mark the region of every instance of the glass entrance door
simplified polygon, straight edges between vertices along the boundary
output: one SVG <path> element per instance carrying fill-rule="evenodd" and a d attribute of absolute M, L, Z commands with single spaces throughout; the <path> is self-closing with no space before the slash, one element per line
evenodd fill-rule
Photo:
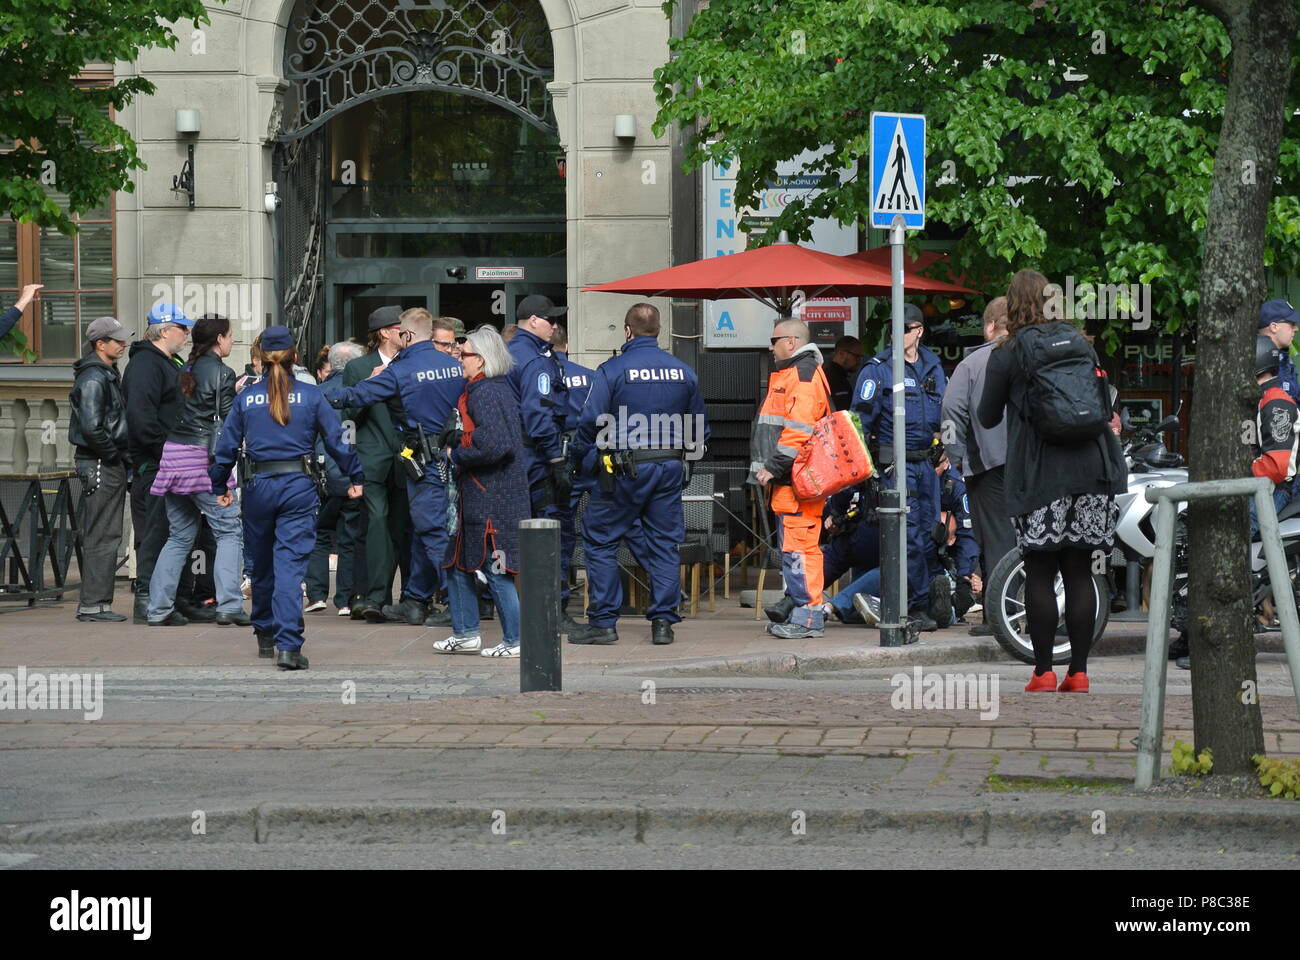
<path fill-rule="evenodd" d="M 403 310 L 420 307 L 434 312 L 429 288 L 410 285 L 387 285 L 340 285 L 338 289 L 341 312 L 341 331 L 343 339 L 351 339 L 364 344 L 369 337 L 368 323 L 369 317 L 375 310 L 385 306 L 398 306 Z"/>

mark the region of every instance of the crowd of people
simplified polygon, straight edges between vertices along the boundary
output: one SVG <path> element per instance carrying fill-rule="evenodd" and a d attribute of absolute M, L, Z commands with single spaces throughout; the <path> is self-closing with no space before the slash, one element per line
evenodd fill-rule
<path fill-rule="evenodd" d="M 360 620 L 452 628 L 435 650 L 517 658 L 519 651 L 519 522 L 531 518 L 554 518 L 561 527 L 566 605 L 579 499 L 586 495 L 585 539 L 590 597 L 586 624 L 561 611 L 569 641 L 582 644 L 615 643 L 622 600 L 615 550 L 626 537 L 650 576 L 655 599 L 647 612 L 653 643 L 671 643 L 678 616 L 677 545 L 684 537 L 681 497 L 691 445 L 708 439 L 681 425 L 650 447 L 621 431 L 629 412 L 705 423 L 703 399 L 693 369 L 659 348 L 659 311 L 640 303 L 627 312 L 623 353 L 593 371 L 568 360 L 564 308 L 536 294 L 520 300 L 515 321 L 501 333 L 487 324 L 467 334 L 460 320 L 386 306 L 369 315 L 369 349 L 344 341 L 323 349 L 307 370 L 286 327 L 271 326 L 256 339 L 242 377 L 226 364 L 233 342 L 229 320 L 212 314 L 193 319 L 169 303 L 151 309 L 141 340 L 113 317 L 90 323 L 71 398 L 70 438 L 83 488 L 85 566 L 78 620 L 115 623 L 127 618 L 112 610 L 114 574 L 128 489 L 135 533 L 136 573 L 134 620 L 152 627 L 181 626 L 193 621 L 253 627 L 260 655 L 289 671 L 309 668 L 303 652 L 305 615 L 326 611 L 330 603 L 330 557 L 337 556 L 332 599 L 338 614 Z M 501 619 L 502 643 L 484 649 L 478 625 L 484 616 Z M 123 374 L 116 367 L 129 345 L 130 360 Z"/>
<path fill-rule="evenodd" d="M 302 669 L 304 616 L 333 608 L 352 619 L 451 628 L 434 649 L 515 658 L 520 647 L 518 522 L 531 517 L 557 519 L 561 529 L 562 630 L 573 644 L 615 644 L 622 598 L 616 554 L 624 542 L 650 578 L 650 640 L 671 644 L 680 599 L 677 545 L 684 540 L 681 492 L 709 431 L 695 371 L 659 347 L 660 317 L 652 304 L 636 304 L 625 316 L 623 349 L 594 371 L 568 360 L 564 308 L 536 294 L 520 300 L 514 325 L 466 331 L 460 320 L 386 306 L 369 315 L 369 344 L 335 343 L 304 366 L 285 327 L 264 330 L 241 377 L 225 363 L 234 345 L 229 321 L 215 314 L 192 319 L 168 303 L 151 309 L 141 340 L 111 316 L 90 323 L 71 398 L 70 436 L 84 490 L 84 564 L 79 621 L 123 621 L 112 609 L 114 568 L 128 491 L 136 546 L 135 622 L 157 627 L 201 621 L 254 627 L 259 651 L 285 669 Z M 1089 340 L 1073 325 L 1045 314 L 1047 278 L 1022 269 L 984 311 L 984 343 L 969 350 L 948 381 L 938 356 L 924 345 L 925 317 L 909 304 L 904 317 L 905 460 L 894 464 L 892 346 L 865 362 L 857 338 L 841 338 L 826 361 L 800 319 L 779 319 L 771 336 L 772 369 L 751 435 L 751 476 L 773 515 L 784 583 L 781 601 L 766 607 L 770 633 L 781 638 L 822 637 L 827 619 L 873 626 L 882 622 L 878 493 L 903 473 L 908 491 L 906 616 L 921 633 L 953 625 L 977 610 L 984 581 L 1001 558 L 1018 548 L 1025 556 L 1025 619 L 1037 662 L 1027 690 L 1083 691 L 1094 623 L 1093 556 L 1111 549 L 1127 474 L 1114 399 Z M 1296 496 L 1296 374 L 1286 353 L 1300 316 L 1286 301 L 1271 300 L 1261 308 L 1256 365 L 1261 394 L 1255 474 L 1273 479 L 1279 509 Z M 877 468 L 871 480 L 826 499 L 800 499 L 791 474 L 816 423 L 838 408 L 855 411 Z M 1043 404 L 1041 351 L 1046 345 L 1096 379 L 1104 407 L 1088 432 L 1053 437 Z M 584 624 L 571 619 L 567 608 L 580 502 L 590 599 Z M 1071 664 L 1059 683 L 1051 663 L 1060 617 L 1054 585 L 1063 579 Z M 652 441 L 628 431 L 635 414 L 674 426 Z M 478 626 L 485 617 L 500 617 L 503 641 L 485 650 Z M 832 596 L 824 588 L 850 574 L 848 585 Z M 332 596 L 330 556 L 338 557 Z"/>
<path fill-rule="evenodd" d="M 1127 490 L 1128 467 L 1118 440 L 1122 426 L 1117 401 L 1089 340 L 1074 324 L 1048 316 L 1048 280 L 1035 270 L 1022 270 L 1013 277 L 1006 295 L 990 300 L 983 315 L 983 344 L 970 348 L 947 382 L 939 357 L 922 345 L 926 325 L 920 309 L 907 304 L 904 318 L 905 464 L 894 464 L 892 346 L 857 368 L 864 351 L 852 336 L 837 341 L 826 368 L 805 324 L 793 319 L 778 320 L 770 343 L 775 367 L 751 437 L 752 478 L 763 487 L 775 519 L 786 590 L 780 601 L 765 608 L 771 634 L 787 638 L 822 637 L 825 618 L 873 626 L 881 624 L 879 491 L 904 471 L 908 499 L 906 615 L 921 633 L 952 625 L 976 610 L 984 582 L 1001 559 L 1014 550 L 1024 555 L 1024 615 L 1036 662 L 1026 691 L 1087 692 L 1087 662 L 1095 626 L 1094 559 L 1112 551 L 1119 512 L 1115 497 Z M 1297 376 L 1288 354 L 1300 315 L 1286 300 L 1269 300 L 1260 308 L 1256 368 L 1260 397 L 1253 474 L 1273 480 L 1278 511 L 1297 496 Z M 878 471 L 870 480 L 823 500 L 800 500 L 790 470 L 818 420 L 833 408 L 855 411 Z M 1052 664 L 1061 619 L 1055 578 L 1064 582 L 1064 627 L 1071 644 L 1069 668 L 1059 682 Z M 1092 409 L 1087 428 L 1054 422 L 1051 395 L 1069 397 L 1070 416 Z M 855 578 L 835 596 L 824 596 L 824 587 L 854 570 Z M 985 611 L 973 634 L 991 632 Z M 1171 652 L 1186 668 L 1186 647 Z M 1071 364 L 1082 379 L 1067 378 Z"/>

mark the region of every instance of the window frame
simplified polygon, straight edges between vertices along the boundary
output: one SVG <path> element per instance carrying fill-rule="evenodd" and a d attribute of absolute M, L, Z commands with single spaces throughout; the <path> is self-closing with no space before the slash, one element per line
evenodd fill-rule
<path fill-rule="evenodd" d="M 107 286 L 81 287 L 81 261 L 80 234 L 73 235 L 73 286 L 69 289 L 42 289 L 40 296 L 72 296 L 77 314 L 77 343 L 80 344 L 86 324 L 91 320 L 81 316 L 81 298 L 87 294 L 107 294 L 111 297 L 113 315 L 117 314 L 117 266 L 118 236 L 116 226 L 116 191 L 107 198 L 107 219 L 86 220 L 87 224 L 108 224 L 110 235 L 110 280 Z M 7 216 L 0 218 L 0 223 L 15 223 L 17 288 L 0 287 L 0 299 L 13 305 L 25 285 L 41 282 L 41 226 L 35 222 L 21 223 Z M 29 346 L 37 355 L 36 366 L 66 366 L 80 357 L 74 346 L 73 356 L 52 358 L 45 355 L 43 339 L 43 325 L 40 321 L 40 304 L 39 299 L 25 309 L 16 326 L 26 336 Z M 76 79 L 78 87 L 110 86 L 114 79 L 112 70 L 84 70 Z M 0 355 L 0 368 L 25 365 L 21 357 L 10 355 Z M 116 120 L 116 110 L 109 105 L 109 119 Z M 80 215 L 73 215 L 74 222 L 82 223 Z"/>

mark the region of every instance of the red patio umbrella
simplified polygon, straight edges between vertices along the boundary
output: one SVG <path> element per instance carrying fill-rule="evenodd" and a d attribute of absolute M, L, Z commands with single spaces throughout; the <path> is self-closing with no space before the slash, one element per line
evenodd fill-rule
<path fill-rule="evenodd" d="M 924 249 L 914 257 L 904 252 L 904 289 L 910 293 L 962 293 L 973 294 L 981 291 L 960 285 L 971 282 L 965 275 L 953 275 L 947 266 L 948 254 Z M 892 264 L 892 249 L 888 245 L 859 253 L 847 255 L 845 259 L 880 267 L 888 271 Z M 937 262 L 942 262 L 943 267 L 935 272 L 946 273 L 951 282 L 937 280 L 921 274 Z"/>
<path fill-rule="evenodd" d="M 755 299 L 788 316 L 795 291 L 802 290 L 807 300 L 867 296 L 888 296 L 892 288 L 888 269 L 868 262 L 821 252 L 789 242 L 780 242 L 730 255 L 705 259 L 621 280 L 588 287 L 584 291 L 705 299 Z M 918 277 L 924 286 L 913 291 L 905 285 L 905 292 L 975 292 L 955 285 Z"/>

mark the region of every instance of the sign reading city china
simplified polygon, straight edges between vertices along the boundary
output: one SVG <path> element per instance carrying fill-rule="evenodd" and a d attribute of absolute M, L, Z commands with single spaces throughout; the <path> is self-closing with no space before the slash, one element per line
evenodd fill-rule
<path fill-rule="evenodd" d="M 757 208 L 735 208 L 736 169 L 733 162 L 704 164 L 704 202 L 702 259 L 728 255 L 746 250 L 746 225 L 754 234 L 764 232 L 793 199 L 811 194 L 818 188 L 823 175 L 805 173 L 821 152 L 808 152 L 778 167 L 778 177 L 760 193 Z M 707 347 L 768 348 L 777 312 L 757 301 L 748 299 L 703 301 L 704 342 Z M 814 337 L 831 343 L 846 332 L 857 333 L 857 302 L 840 299 L 796 300 L 795 314 L 809 323 L 835 324 L 844 326 L 814 328 Z M 843 226 L 832 220 L 813 221 L 811 242 L 805 245 L 826 253 L 845 255 L 857 252 L 857 231 L 855 225 Z M 841 180 L 852 174 L 841 172 Z"/>
<path fill-rule="evenodd" d="M 871 227 L 889 229 L 896 215 L 902 214 L 907 229 L 923 229 L 925 225 L 925 183 L 926 121 L 924 115 L 873 112 L 870 117 L 872 191 Z"/>
<path fill-rule="evenodd" d="M 475 280 L 525 280 L 525 267 L 475 267 Z"/>

